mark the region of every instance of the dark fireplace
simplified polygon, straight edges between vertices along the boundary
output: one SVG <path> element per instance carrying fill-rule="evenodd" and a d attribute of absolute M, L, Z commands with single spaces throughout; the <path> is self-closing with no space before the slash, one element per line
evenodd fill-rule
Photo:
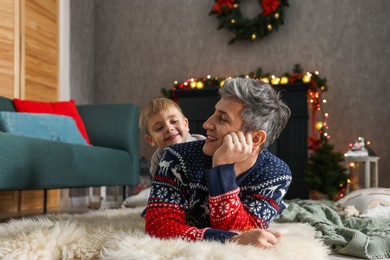
<path fill-rule="evenodd" d="M 303 177 L 304 165 L 307 159 L 308 120 L 307 93 L 310 84 L 295 83 L 293 84 L 277 85 L 273 86 L 279 91 L 281 91 L 283 99 L 291 109 L 291 117 L 286 127 L 281 134 L 281 135 L 268 149 L 288 164 L 293 174 L 293 180 L 289 190 L 286 195 L 286 199 L 300 198 L 303 199 L 308 199 L 308 189 L 304 182 Z M 184 115 L 189 119 L 190 129 L 190 133 L 206 134 L 202 126 L 204 121 L 214 112 L 214 106 L 219 99 L 218 88 L 213 89 L 193 90 L 175 90 L 174 94 L 183 111 Z"/>

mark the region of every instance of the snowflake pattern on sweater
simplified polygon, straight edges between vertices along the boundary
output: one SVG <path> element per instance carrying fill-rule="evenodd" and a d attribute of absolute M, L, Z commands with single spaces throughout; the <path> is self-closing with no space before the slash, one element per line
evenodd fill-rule
<path fill-rule="evenodd" d="M 290 170 L 287 164 L 265 149 L 260 154 L 255 164 L 246 172 L 236 177 L 234 170 L 234 164 L 224 165 L 212 168 L 212 157 L 205 155 L 202 150 L 205 140 L 173 145 L 166 148 L 158 167 L 152 185 L 145 217 L 146 221 L 145 231 L 151 235 L 162 238 L 168 238 L 179 237 L 190 240 L 215 240 L 223 242 L 236 234 L 254 228 L 266 228 L 283 206 L 282 200 L 287 191 L 292 179 Z"/>

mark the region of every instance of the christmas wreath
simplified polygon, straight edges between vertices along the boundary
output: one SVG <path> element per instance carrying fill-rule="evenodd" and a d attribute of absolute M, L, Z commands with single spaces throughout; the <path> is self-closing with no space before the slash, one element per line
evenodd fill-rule
<path fill-rule="evenodd" d="M 261 6 L 263 11 L 253 19 L 244 18 L 240 9 L 240 3 L 244 0 L 215 0 L 215 4 L 210 12 L 210 15 L 216 14 L 219 21 L 218 29 L 225 28 L 233 31 L 235 35 L 229 42 L 230 44 L 235 42 L 237 40 L 248 40 L 253 41 L 259 38 L 266 36 L 275 30 L 278 30 L 279 26 L 284 23 L 284 17 L 285 7 L 289 7 L 288 0 L 258 0 Z"/>

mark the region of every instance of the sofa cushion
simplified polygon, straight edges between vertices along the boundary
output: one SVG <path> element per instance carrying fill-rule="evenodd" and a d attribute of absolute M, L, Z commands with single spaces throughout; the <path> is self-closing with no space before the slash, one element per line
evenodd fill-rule
<path fill-rule="evenodd" d="M 90 142 L 84 123 L 81 118 L 75 104 L 74 100 L 67 101 L 51 102 L 46 102 L 26 100 L 22 100 L 14 98 L 13 101 L 16 111 L 20 112 L 41 113 L 63 115 L 72 117 L 75 121 L 78 128 L 81 134 L 87 143 L 90 144 Z"/>
<path fill-rule="evenodd" d="M 0 146 L 4 151 L 0 159 L 0 190 L 50 189 L 61 188 L 66 188 L 89 187 L 100 186 L 137 185 L 139 180 L 138 175 L 139 172 L 134 170 L 139 168 L 138 160 L 132 160 L 128 152 L 116 149 L 86 145 L 78 145 L 52 141 L 0 132 Z"/>
<path fill-rule="evenodd" d="M 15 112 L 4 112 L 0 112 L 0 125 L 1 131 L 13 134 L 26 136 L 56 141 L 78 144 L 87 144 L 85 140 L 79 131 L 73 118 L 67 116 L 48 114 L 25 113 Z"/>

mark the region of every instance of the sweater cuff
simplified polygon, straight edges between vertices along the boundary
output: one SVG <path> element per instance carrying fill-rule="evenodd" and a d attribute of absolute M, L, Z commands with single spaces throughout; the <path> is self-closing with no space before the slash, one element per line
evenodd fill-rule
<path fill-rule="evenodd" d="M 239 233 L 228 231 L 221 230 L 209 228 L 205 231 L 204 238 L 204 240 L 213 241 L 219 241 L 217 242 L 225 243 L 226 240 L 238 234 Z"/>
<path fill-rule="evenodd" d="M 236 176 L 234 170 L 234 164 L 225 164 L 227 165 L 222 165 L 212 168 L 206 172 L 206 179 L 208 186 L 210 195 L 212 197 L 227 193 L 234 190 L 238 188 L 236 181 Z"/>

